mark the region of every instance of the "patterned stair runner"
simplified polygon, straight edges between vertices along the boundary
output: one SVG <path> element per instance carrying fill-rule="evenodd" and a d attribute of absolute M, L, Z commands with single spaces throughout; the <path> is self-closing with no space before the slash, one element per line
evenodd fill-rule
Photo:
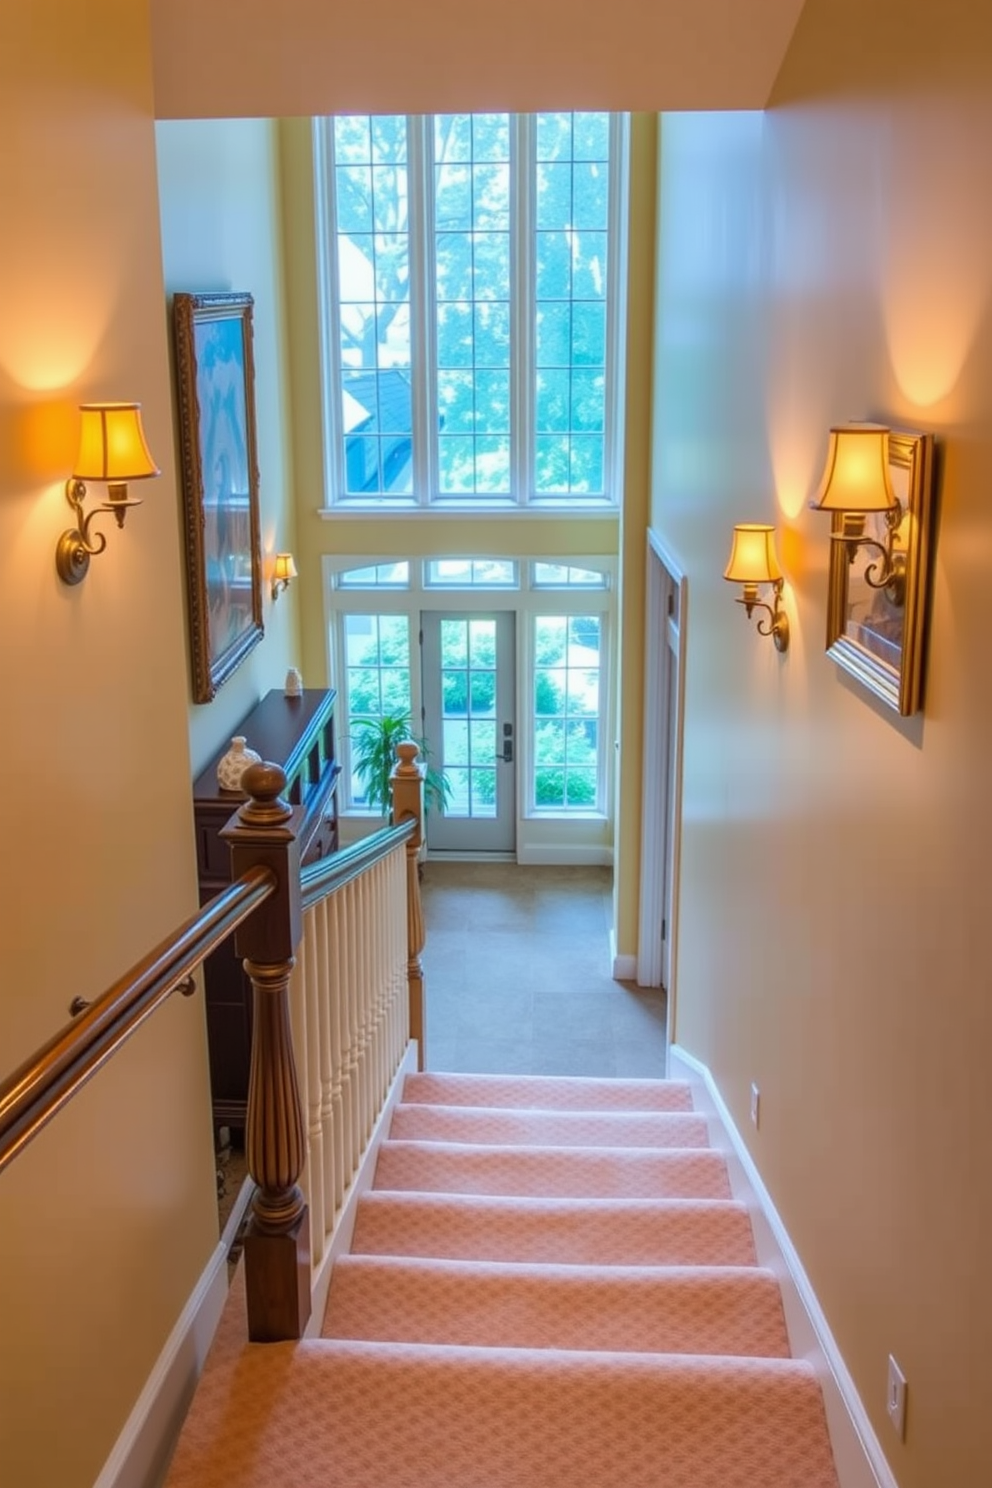
<path fill-rule="evenodd" d="M 819 1385 L 809 1364 L 791 1358 L 778 1283 L 756 1260 L 748 1212 L 732 1199 L 725 1159 L 709 1147 L 706 1123 L 693 1112 L 689 1087 L 669 1082 L 421 1074 L 409 1077 L 379 1155 L 373 1188 L 360 1199 L 351 1252 L 334 1266 L 321 1338 L 286 1345 L 229 1347 L 209 1362 L 173 1462 L 167 1488 L 557 1488 L 569 1482 L 599 1488 L 838 1488 Z"/>

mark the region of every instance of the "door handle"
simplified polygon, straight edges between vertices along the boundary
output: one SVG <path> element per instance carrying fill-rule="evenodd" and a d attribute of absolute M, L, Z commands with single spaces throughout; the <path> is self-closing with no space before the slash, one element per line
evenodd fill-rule
<path fill-rule="evenodd" d="M 496 755 L 496 759 L 508 763 L 513 762 L 513 740 L 508 738 L 504 740 L 502 752 Z"/>

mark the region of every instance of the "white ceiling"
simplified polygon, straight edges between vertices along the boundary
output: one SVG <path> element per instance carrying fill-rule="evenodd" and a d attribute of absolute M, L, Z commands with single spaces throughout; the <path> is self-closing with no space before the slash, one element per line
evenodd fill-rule
<path fill-rule="evenodd" d="M 151 0 L 155 109 L 157 118 L 280 117 L 338 112 L 428 112 L 494 108 L 520 111 L 573 107 L 651 111 L 764 108 L 805 0 L 661 0 L 500 0 L 483 6 L 478 0 L 369 0 L 345 5 L 339 0 Z"/>

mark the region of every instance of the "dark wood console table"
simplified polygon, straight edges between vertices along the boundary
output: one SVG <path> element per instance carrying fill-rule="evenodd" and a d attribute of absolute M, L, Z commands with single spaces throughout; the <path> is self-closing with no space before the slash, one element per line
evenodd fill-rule
<path fill-rule="evenodd" d="M 308 864 L 338 849 L 336 791 L 339 768 L 336 758 L 333 711 L 335 691 L 309 688 L 296 698 L 286 697 L 281 689 L 273 689 L 242 721 L 232 733 L 245 735 L 247 746 L 259 753 L 264 761 L 280 764 L 287 775 L 287 799 L 305 808 L 301 847 L 301 862 Z M 205 961 L 206 1011 L 214 1125 L 243 1129 L 246 1117 L 252 1026 L 251 987 L 234 952 L 233 937 Z M 215 767 L 230 745 L 228 740 L 194 782 L 193 792 L 200 905 L 214 897 L 231 879 L 229 848 L 218 834 L 245 798 L 244 794 L 219 789 Z"/>

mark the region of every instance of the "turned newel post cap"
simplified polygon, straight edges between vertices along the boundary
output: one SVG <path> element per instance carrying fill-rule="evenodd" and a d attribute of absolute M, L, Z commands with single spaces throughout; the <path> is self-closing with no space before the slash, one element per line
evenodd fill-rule
<path fill-rule="evenodd" d="M 395 774 L 411 776 L 415 774 L 419 776 L 420 772 L 416 762 L 419 751 L 418 745 L 412 741 L 407 741 L 396 744 L 396 753 L 399 759 Z"/>
<path fill-rule="evenodd" d="M 239 808 L 238 821 L 247 826 L 274 825 L 288 820 L 292 815 L 292 808 L 281 794 L 286 785 L 286 775 L 281 766 L 270 761 L 251 765 L 244 773 L 241 779 L 241 787 L 251 798 Z"/>

